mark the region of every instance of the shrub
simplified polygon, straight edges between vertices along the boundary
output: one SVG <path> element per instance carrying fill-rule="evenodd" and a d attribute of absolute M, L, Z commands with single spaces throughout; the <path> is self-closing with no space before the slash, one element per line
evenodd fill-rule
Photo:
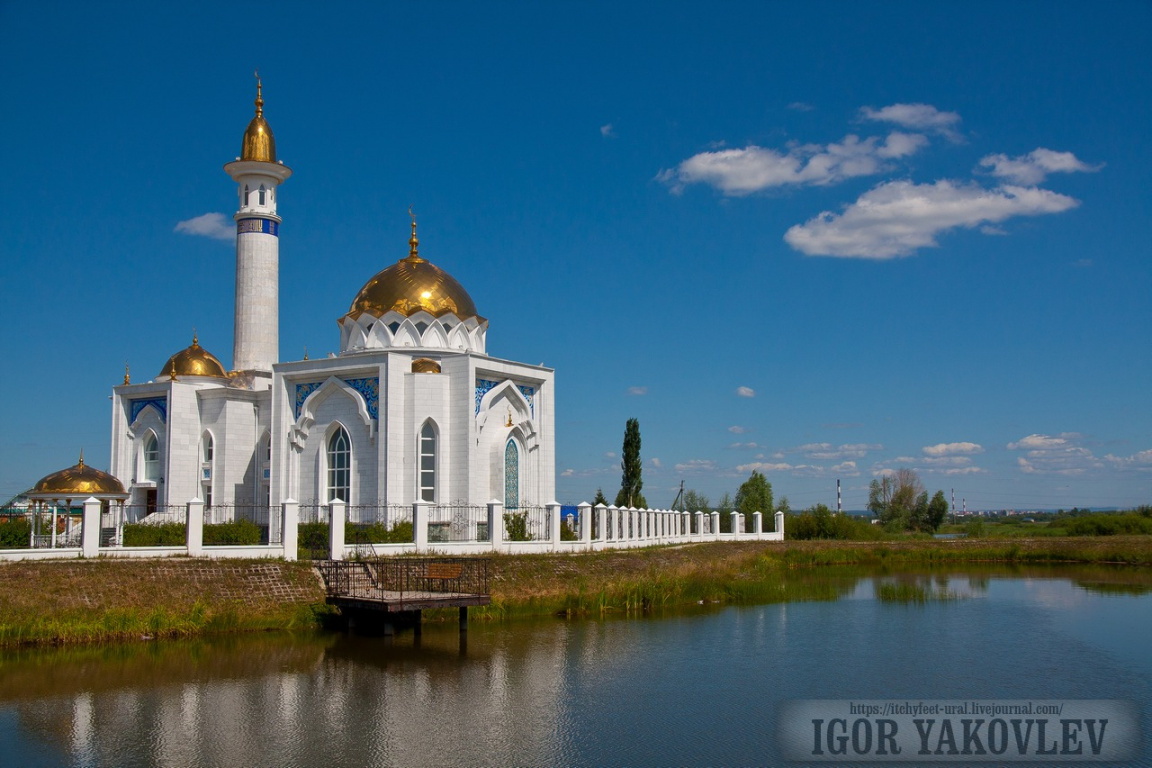
<path fill-rule="evenodd" d="M 123 525 L 123 546 L 130 547 L 169 546 L 182 546 L 186 544 L 186 524 L 173 522 L 160 524 L 135 523 Z"/>
<path fill-rule="evenodd" d="M 203 529 L 203 544 L 208 545 L 255 545 L 261 543 L 262 533 L 261 528 L 251 521 L 242 519 L 237 521 L 219 524 L 205 525 Z"/>
<path fill-rule="evenodd" d="M 1131 534 L 1152 534 L 1152 519 L 1137 513 L 1128 513 L 1124 514 L 1095 514 L 1072 518 L 1065 523 L 1064 528 L 1069 536 L 1097 536 Z"/>
<path fill-rule="evenodd" d="M 345 527 L 345 544 L 386 543 L 412 543 L 414 539 L 413 523 L 409 521 L 396 522 L 390 529 L 382 523 L 360 524 L 350 524 Z M 327 548 L 327 536 L 324 540 L 324 547 Z"/>
<path fill-rule="evenodd" d="M 313 552 L 321 553 L 321 557 L 326 557 L 329 549 L 329 525 L 325 522 L 316 522 L 314 523 L 301 523 L 298 527 L 298 556 L 302 559 L 311 559 Z"/>
<path fill-rule="evenodd" d="M 0 523 L 0 549 L 25 549 L 30 547 L 31 523 L 26 517 L 12 517 Z"/>
<path fill-rule="evenodd" d="M 576 530 L 569 526 L 567 520 L 561 520 L 560 531 L 560 539 L 563 541 L 575 541 L 579 540 L 579 536 Z"/>
<path fill-rule="evenodd" d="M 528 516 L 528 512 L 505 512 L 503 516 L 505 525 L 506 540 L 511 541 L 530 541 L 531 537 L 528 532 L 528 527 L 527 522 Z"/>
<path fill-rule="evenodd" d="M 882 532 L 867 519 L 845 514 L 836 515 L 825 505 L 819 504 L 798 514 L 787 514 L 785 524 L 785 538 L 792 540 L 819 539 L 854 540 L 877 540 L 883 537 Z"/>

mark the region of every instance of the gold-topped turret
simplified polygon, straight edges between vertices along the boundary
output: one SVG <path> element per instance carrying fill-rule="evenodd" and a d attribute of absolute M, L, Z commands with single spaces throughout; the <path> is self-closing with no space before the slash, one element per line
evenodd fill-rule
<path fill-rule="evenodd" d="M 257 95 L 255 101 L 255 115 L 249 124 L 244 134 L 240 160 L 276 163 L 275 140 L 272 131 L 263 114 L 262 84 L 257 71 L 255 75 L 257 80 Z"/>
<path fill-rule="evenodd" d="M 127 495 L 122 483 L 114 476 L 86 465 L 81 450 L 79 462 L 74 466 L 51 474 L 39 480 L 28 494 L 32 498 L 42 499 L 61 498 L 81 499 L 90 496 L 124 499 Z"/>
<path fill-rule="evenodd" d="M 410 205 L 408 210 L 411 220 L 411 235 L 409 241 L 410 251 L 407 260 L 414 263 L 420 263 L 426 261 L 418 256 L 418 245 L 419 243 L 416 232 L 416 218 Z"/>
<path fill-rule="evenodd" d="M 194 332 L 192 345 L 172 356 L 167 362 L 162 370 L 160 375 L 168 375 L 170 381 L 177 381 L 178 377 L 191 376 L 226 378 L 227 374 L 219 360 L 213 355 L 198 344 L 198 335 Z"/>

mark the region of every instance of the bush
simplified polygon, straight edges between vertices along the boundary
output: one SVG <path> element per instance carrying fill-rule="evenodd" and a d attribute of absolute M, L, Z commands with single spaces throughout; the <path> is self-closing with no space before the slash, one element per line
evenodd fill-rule
<path fill-rule="evenodd" d="M 877 540 L 883 537 L 882 532 L 867 519 L 845 514 L 836 515 L 826 506 L 821 504 L 806 510 L 799 514 L 787 514 L 785 524 L 785 537 L 790 540 L 825 539 L 848 540 Z"/>
<path fill-rule="evenodd" d="M 1152 519 L 1139 513 L 1126 513 L 1124 514 L 1095 514 L 1072 518 L 1065 523 L 1064 528 L 1069 536 L 1096 536 L 1134 534 L 1152 534 Z"/>
<path fill-rule="evenodd" d="M 314 523 L 301 523 L 298 527 L 298 558 L 303 559 L 311 559 L 313 552 L 321 553 L 321 557 L 326 557 L 329 549 L 329 524 L 325 522 L 316 522 Z"/>
<path fill-rule="evenodd" d="M 187 540 L 186 535 L 186 523 L 174 523 L 153 524 L 137 523 L 124 525 L 123 532 L 123 546 L 130 547 L 169 546 L 184 546 Z"/>
<path fill-rule="evenodd" d="M 412 543 L 414 539 L 413 523 L 409 520 L 396 523 L 390 528 L 381 523 L 361 524 L 348 524 L 345 528 L 345 544 L 386 543 Z M 327 536 L 324 540 L 324 547 L 327 548 Z"/>
<path fill-rule="evenodd" d="M 984 522 L 982 517 L 976 517 L 965 524 L 965 532 L 968 538 L 981 538 L 984 534 Z"/>
<path fill-rule="evenodd" d="M 205 525 L 203 529 L 203 545 L 256 545 L 261 543 L 262 535 L 262 529 L 250 520 L 237 520 L 237 521 L 219 524 Z"/>
<path fill-rule="evenodd" d="M 506 540 L 511 541 L 530 541 L 531 537 L 528 532 L 527 520 L 528 516 L 528 512 L 505 512 L 503 516 L 504 517 Z"/>
<path fill-rule="evenodd" d="M 560 529 L 560 539 L 563 541 L 575 541 L 579 540 L 579 536 L 576 530 L 569 526 L 567 520 L 561 520 Z"/>
<path fill-rule="evenodd" d="M 26 549 L 30 547 L 30 540 L 32 527 L 30 521 L 23 517 L 12 517 L 0 523 L 0 549 Z"/>

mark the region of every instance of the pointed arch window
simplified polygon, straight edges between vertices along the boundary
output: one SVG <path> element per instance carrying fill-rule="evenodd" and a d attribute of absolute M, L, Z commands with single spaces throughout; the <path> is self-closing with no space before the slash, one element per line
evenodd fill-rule
<path fill-rule="evenodd" d="M 428 420 L 421 429 L 419 444 L 419 498 L 423 501 L 436 502 L 436 466 L 438 442 L 435 428 L 432 422 Z"/>
<path fill-rule="evenodd" d="M 204 500 L 206 509 L 212 508 L 212 486 L 213 472 L 214 442 L 211 433 L 205 433 L 202 440 L 202 459 L 201 472 L 202 494 L 201 498 Z"/>
<path fill-rule="evenodd" d="M 154 433 L 149 433 L 145 441 L 143 451 L 144 475 L 146 481 L 157 482 L 160 477 L 160 460 L 158 439 Z"/>
<path fill-rule="evenodd" d="M 339 426 L 329 439 L 327 449 L 327 501 L 338 499 L 350 503 L 350 488 L 351 444 L 346 430 Z"/>
<path fill-rule="evenodd" d="M 259 205 L 266 205 L 266 187 L 262 184 L 259 188 L 258 193 Z"/>
<path fill-rule="evenodd" d="M 505 508 L 513 509 L 519 507 L 519 450 L 514 440 L 509 440 L 506 445 L 505 456 L 505 497 L 504 504 Z"/>

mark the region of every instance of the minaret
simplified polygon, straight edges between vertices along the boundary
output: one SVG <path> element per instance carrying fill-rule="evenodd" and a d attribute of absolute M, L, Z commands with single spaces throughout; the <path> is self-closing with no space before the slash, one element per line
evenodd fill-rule
<path fill-rule="evenodd" d="M 233 369 L 239 371 L 269 371 L 278 360 L 278 231 L 281 219 L 277 214 L 276 192 L 279 185 L 291 175 L 291 169 L 276 160 L 275 142 L 272 131 L 264 117 L 261 83 L 257 76 L 256 112 L 244 133 L 241 156 L 223 168 L 238 184 L 240 206 L 234 217 L 237 223 L 236 254 L 236 276 Z"/>

